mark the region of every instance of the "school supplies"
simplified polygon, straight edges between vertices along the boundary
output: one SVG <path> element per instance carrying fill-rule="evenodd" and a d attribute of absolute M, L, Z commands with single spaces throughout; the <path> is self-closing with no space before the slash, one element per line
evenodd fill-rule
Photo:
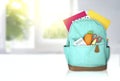
<path fill-rule="evenodd" d="M 84 11 L 81 12 L 68 18 L 64 20 L 63 21 L 68 31 L 69 31 L 70 27 L 72 23 L 72 21 L 76 20 L 83 17 L 87 16 L 86 12 Z"/>
<path fill-rule="evenodd" d="M 86 35 L 85 33 L 84 40 L 87 45 L 93 45 L 97 43 L 100 43 L 102 41 L 102 37 L 101 36 L 97 36 L 97 34 L 93 34 L 93 31 L 89 31 Z"/>
<path fill-rule="evenodd" d="M 92 36 L 93 40 L 96 39 L 96 42 L 99 43 L 102 41 L 102 37 L 101 36 L 97 36 L 97 34 L 93 34 L 93 38 Z"/>
<path fill-rule="evenodd" d="M 74 45 L 86 45 L 86 44 L 83 39 L 84 38 L 80 38 L 74 42 Z"/>
<path fill-rule="evenodd" d="M 94 39 L 92 43 L 92 45 L 95 45 L 97 40 L 98 39 Z"/>
<path fill-rule="evenodd" d="M 91 31 L 90 31 L 84 36 L 84 40 L 87 45 L 90 45 L 92 41 L 92 37 L 93 37 L 92 34 L 93 36 L 93 32 Z"/>
<path fill-rule="evenodd" d="M 92 10 L 89 10 L 88 12 L 88 16 L 90 16 L 90 18 L 94 19 L 101 23 L 104 27 L 106 30 L 107 30 L 110 24 L 110 20 L 109 20 L 103 16 L 99 14 Z"/>

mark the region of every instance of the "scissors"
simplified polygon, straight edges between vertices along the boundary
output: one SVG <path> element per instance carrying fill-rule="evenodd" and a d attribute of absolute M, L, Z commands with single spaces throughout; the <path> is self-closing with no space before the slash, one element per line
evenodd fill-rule
<path fill-rule="evenodd" d="M 102 37 L 101 36 L 97 36 L 97 34 L 93 34 L 93 37 L 92 37 L 94 41 L 96 38 L 96 42 L 99 43 L 102 41 Z"/>

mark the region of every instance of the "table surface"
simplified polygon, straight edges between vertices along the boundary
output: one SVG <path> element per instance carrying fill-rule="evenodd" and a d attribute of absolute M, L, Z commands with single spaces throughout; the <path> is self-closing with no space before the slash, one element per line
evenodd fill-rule
<path fill-rule="evenodd" d="M 107 70 L 103 71 L 90 71 L 92 72 L 86 71 L 82 72 L 80 71 L 76 72 L 72 71 L 69 71 L 68 68 L 66 60 L 64 54 L 17 54 L 0 54 L 0 81 L 80 81 L 84 80 L 85 81 L 90 80 L 88 81 L 94 80 L 101 81 L 115 81 L 119 79 L 120 77 L 120 59 L 119 61 L 120 55 L 118 54 L 111 54 L 110 58 L 108 62 L 108 66 Z"/>

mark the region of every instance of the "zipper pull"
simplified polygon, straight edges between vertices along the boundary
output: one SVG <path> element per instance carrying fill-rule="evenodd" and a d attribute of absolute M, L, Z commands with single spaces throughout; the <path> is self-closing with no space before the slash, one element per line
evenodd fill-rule
<path fill-rule="evenodd" d="M 100 46 L 96 45 L 95 50 L 96 53 L 100 52 L 99 51 L 99 47 Z"/>

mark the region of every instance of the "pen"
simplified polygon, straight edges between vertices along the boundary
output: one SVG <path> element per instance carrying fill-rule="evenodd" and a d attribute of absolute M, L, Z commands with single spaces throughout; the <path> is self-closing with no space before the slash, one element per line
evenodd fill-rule
<path fill-rule="evenodd" d="M 92 43 L 92 45 L 96 44 L 97 39 L 94 39 Z"/>

